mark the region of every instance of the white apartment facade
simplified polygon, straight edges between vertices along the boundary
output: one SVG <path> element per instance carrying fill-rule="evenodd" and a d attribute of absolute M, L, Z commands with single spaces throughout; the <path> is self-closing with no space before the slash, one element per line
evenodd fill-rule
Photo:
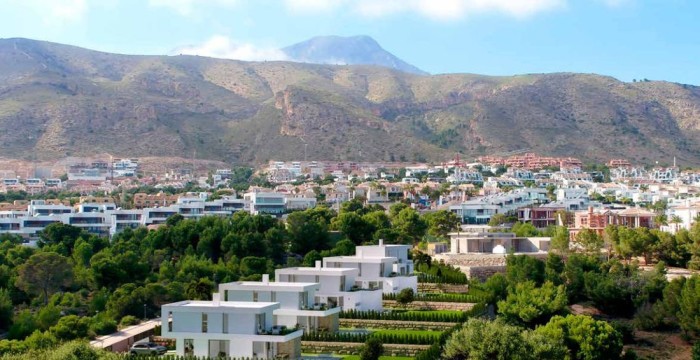
<path fill-rule="evenodd" d="M 316 296 L 321 287 L 320 283 L 289 282 L 270 282 L 268 274 L 264 274 L 262 281 L 255 282 L 243 281 L 220 284 L 219 289 L 220 298 L 225 301 L 278 302 L 281 307 L 273 311 L 276 324 L 311 332 L 320 330 L 334 332 L 338 330 L 340 307 L 335 304 L 329 304 L 317 301 Z"/>
<path fill-rule="evenodd" d="M 319 288 L 314 297 L 314 303 L 326 304 L 330 307 L 339 307 L 345 310 L 357 310 L 364 311 L 369 310 L 382 311 L 382 292 L 378 289 L 364 289 L 358 285 L 356 281 L 359 271 L 355 268 L 329 268 L 321 266 L 321 261 L 318 260 L 315 267 L 299 267 L 279 269 L 275 270 L 275 277 L 278 282 L 307 283 L 316 283 L 320 284 Z"/>
<path fill-rule="evenodd" d="M 275 324 L 273 312 L 281 307 L 277 302 L 254 302 L 220 301 L 216 296 L 213 301 L 183 301 L 162 306 L 162 337 L 175 339 L 177 355 L 182 356 L 237 358 L 270 359 L 280 358 L 299 359 L 301 355 L 301 342 L 302 330 L 287 329 Z"/>
<path fill-rule="evenodd" d="M 384 245 L 381 239 L 379 245 L 365 246 L 357 246 L 355 256 L 346 256 L 328 257 L 323 259 L 324 268 L 351 268 L 359 270 L 354 283 L 360 288 L 381 289 L 383 293 L 397 293 L 405 288 L 410 288 L 417 293 L 417 276 L 413 275 L 414 267 L 413 261 L 408 259 L 409 245 Z"/>

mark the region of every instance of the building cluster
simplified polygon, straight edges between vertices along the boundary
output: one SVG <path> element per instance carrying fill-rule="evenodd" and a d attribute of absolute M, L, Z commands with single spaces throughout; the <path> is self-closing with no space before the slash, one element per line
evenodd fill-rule
<path fill-rule="evenodd" d="M 477 158 L 477 162 L 493 167 L 498 166 L 532 170 L 550 167 L 569 168 L 578 168 L 582 167 L 582 162 L 578 159 L 570 157 L 549 157 L 539 156 L 533 153 L 526 153 L 522 155 L 513 155 L 508 157 L 494 156 L 484 156 Z"/>
<path fill-rule="evenodd" d="M 367 310 L 382 311 L 382 293 L 395 293 L 405 288 L 417 289 L 417 278 L 413 274 L 413 262 L 408 259 L 409 245 L 385 245 L 380 241 L 379 245 L 369 246 L 358 246 L 354 256 L 332 257 L 318 261 L 314 267 L 304 267 L 277 269 L 275 273 L 276 282 L 270 281 L 268 274 L 263 276 L 261 281 L 243 281 L 220 284 L 211 301 L 197 301 L 189 300 L 163 305 L 161 310 L 162 336 L 175 339 L 177 355 L 211 358 L 261 358 L 266 359 L 281 358 L 298 359 L 301 355 L 301 338 L 304 332 L 335 332 L 339 330 L 339 313 L 343 310 Z"/>
<path fill-rule="evenodd" d="M 81 197 L 78 204 L 72 205 L 67 201 L 49 200 L 16 201 L 12 203 L 0 203 L 0 233 L 14 234 L 30 239 L 36 237 L 38 233 L 52 223 L 61 223 L 79 227 L 90 233 L 102 236 L 111 236 L 128 228 L 133 229 L 142 226 L 155 226 L 165 223 L 169 217 L 178 214 L 186 218 L 198 218 L 204 216 L 229 216 L 238 211 L 244 211 L 254 214 L 265 214 L 278 215 L 294 210 L 301 210 L 316 207 L 316 198 L 295 197 L 285 193 L 269 192 L 248 192 L 240 200 L 234 196 L 227 196 L 214 200 L 207 200 L 207 193 L 178 195 L 178 196 L 160 194 L 150 195 L 137 193 L 134 197 L 134 209 L 123 209 L 116 206 L 114 199 L 107 197 Z"/>

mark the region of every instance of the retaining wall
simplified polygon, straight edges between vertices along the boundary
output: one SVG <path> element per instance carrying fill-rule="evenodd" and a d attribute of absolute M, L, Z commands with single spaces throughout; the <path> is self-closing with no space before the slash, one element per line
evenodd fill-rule
<path fill-rule="evenodd" d="M 334 342 L 302 341 L 302 353 L 333 353 L 341 355 L 355 355 L 359 354 L 363 343 Z M 415 357 L 416 354 L 430 347 L 430 345 L 391 344 L 383 344 L 384 350 L 384 355 L 391 356 L 402 356 Z"/>
<path fill-rule="evenodd" d="M 414 310 L 453 310 L 466 311 L 471 309 L 474 305 L 473 303 L 444 302 L 415 301 L 405 306 L 400 305 L 394 300 L 383 300 L 382 303 L 384 308 L 398 308 Z"/>

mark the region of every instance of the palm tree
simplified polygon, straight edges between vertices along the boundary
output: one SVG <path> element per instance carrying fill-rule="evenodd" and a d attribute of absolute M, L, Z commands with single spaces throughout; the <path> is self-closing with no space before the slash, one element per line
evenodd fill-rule
<path fill-rule="evenodd" d="M 670 222 L 673 224 L 674 224 L 674 233 L 678 231 L 678 224 L 682 223 L 683 222 L 681 217 L 677 215 L 673 215 L 671 218 Z"/>

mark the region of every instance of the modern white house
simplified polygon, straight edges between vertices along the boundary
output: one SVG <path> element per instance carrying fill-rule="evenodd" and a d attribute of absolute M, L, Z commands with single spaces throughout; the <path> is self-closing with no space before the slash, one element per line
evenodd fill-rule
<path fill-rule="evenodd" d="M 371 310 L 382 311 L 382 292 L 378 289 L 372 289 L 362 288 L 356 281 L 359 271 L 357 268 L 329 268 L 321 266 L 321 261 L 317 261 L 315 267 L 299 267 L 279 269 L 275 270 L 275 276 L 278 282 L 305 283 L 318 283 L 320 286 L 314 298 L 314 303 L 326 304 L 330 307 L 339 307 L 345 310 Z"/>
<path fill-rule="evenodd" d="M 354 283 L 360 288 L 381 289 L 383 293 L 396 293 L 405 288 L 410 288 L 417 293 L 417 276 L 413 275 L 414 267 L 413 261 L 408 259 L 409 245 L 385 245 L 381 239 L 379 245 L 363 246 L 356 247 L 356 254 L 352 256 L 327 257 L 323 259 L 324 268 L 351 268 L 359 270 Z"/>
<path fill-rule="evenodd" d="M 335 304 L 329 304 L 316 301 L 316 295 L 320 288 L 320 283 L 290 282 L 269 282 L 269 275 L 264 274 L 262 281 L 255 282 L 249 281 L 243 281 L 219 284 L 219 297 L 225 301 L 271 302 L 276 302 L 280 303 L 280 308 L 273 311 L 276 324 L 286 326 L 290 328 L 298 328 L 310 332 L 322 330 L 333 332 L 338 330 L 340 307 Z"/>
<path fill-rule="evenodd" d="M 221 301 L 215 296 L 213 301 L 183 301 L 162 306 L 162 336 L 176 340 L 176 353 L 180 356 L 248 358 L 257 359 L 298 359 L 301 355 L 301 342 L 302 330 L 287 329 L 275 323 L 274 311 L 280 308 L 280 304 L 275 302 L 255 302 Z"/>

